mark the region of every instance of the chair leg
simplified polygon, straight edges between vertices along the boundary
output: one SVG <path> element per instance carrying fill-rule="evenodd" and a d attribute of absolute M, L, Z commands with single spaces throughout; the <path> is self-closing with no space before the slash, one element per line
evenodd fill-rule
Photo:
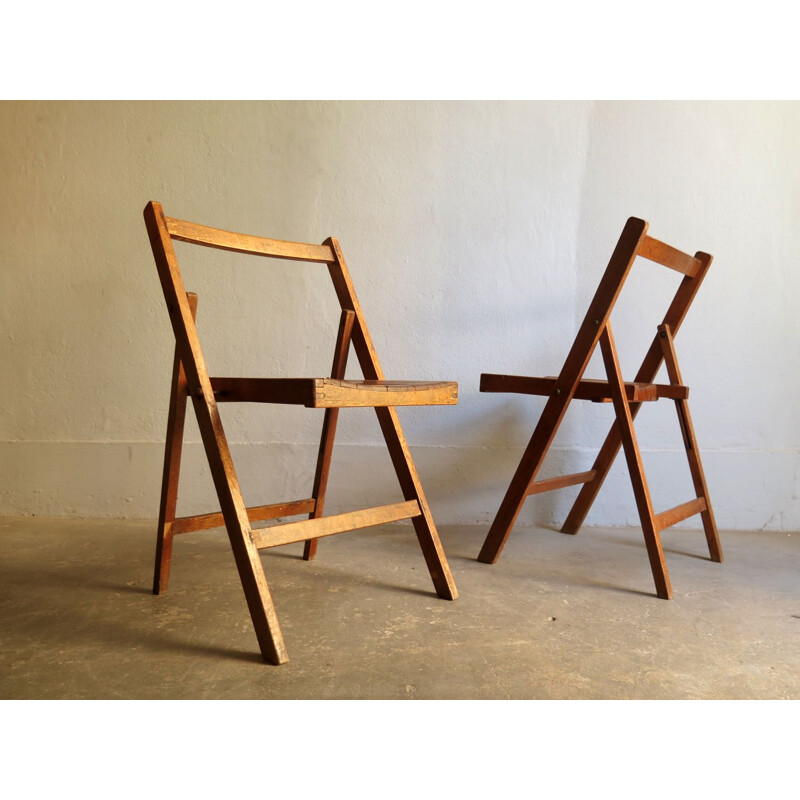
<path fill-rule="evenodd" d="M 419 504 L 422 514 L 411 519 L 430 574 L 438 596 L 445 599 L 454 600 L 459 596 L 425 496 L 396 411 L 393 407 L 376 407 L 375 411 L 403 493 L 406 500 L 416 500 Z"/>
<path fill-rule="evenodd" d="M 595 477 L 583 485 L 570 510 L 561 529 L 563 533 L 574 535 L 578 533 L 617 456 L 622 445 L 622 440 L 618 426 L 616 422 L 611 428 L 591 468 L 595 473 Z M 628 408 L 633 421 L 642 403 L 629 403 Z"/>
<path fill-rule="evenodd" d="M 594 478 L 583 485 L 562 527 L 561 532 L 574 535 L 578 533 L 617 456 L 622 445 L 622 439 L 619 428 L 616 422 L 612 425 L 591 469 L 596 473 Z M 626 404 L 633 422 L 643 403 L 628 403 L 626 398 Z"/>
<path fill-rule="evenodd" d="M 325 413 L 312 496 L 315 500 L 315 507 L 309 518 L 322 518 L 334 439 L 338 420 L 339 408 L 329 408 Z M 344 307 L 341 314 L 331 372 L 331 377 L 340 380 L 344 379 L 355 318 L 355 312 Z M 306 540 L 304 547 L 303 559 L 307 561 L 312 560 L 316 554 L 318 539 Z"/>
<path fill-rule="evenodd" d="M 510 483 L 477 558 L 482 563 L 493 564 L 497 562 L 519 514 L 526 500 L 528 487 L 541 466 L 546 453 L 542 446 L 534 447 L 534 439 L 532 438 Z"/>
<path fill-rule="evenodd" d="M 289 661 L 277 616 L 257 549 L 253 541 L 252 532 L 248 521 L 237 517 L 235 521 L 226 522 L 226 527 L 250 614 L 263 659 L 276 666 Z"/>
<path fill-rule="evenodd" d="M 505 495 L 478 556 L 480 562 L 492 564 L 498 560 L 527 496 L 529 486 L 536 476 L 560 425 L 573 394 L 573 393 L 560 393 L 549 398 Z"/>
<path fill-rule="evenodd" d="M 302 558 L 306 561 L 313 560 L 316 555 L 317 550 L 317 546 L 318 540 L 314 539 L 312 540 L 307 540 L 304 545 L 304 549 Z M 315 518 L 310 515 L 309 518 Z"/>
<path fill-rule="evenodd" d="M 173 543 L 172 524 L 175 518 L 187 400 L 187 381 L 180 357 L 176 348 L 173 366 L 166 439 L 154 572 L 153 593 L 157 595 L 166 593 L 169 581 Z M 197 302 L 197 295 L 189 292 L 188 299 L 193 318 L 196 318 Z"/>
<path fill-rule="evenodd" d="M 711 560 L 719 563 L 723 563 L 723 554 L 702 465 L 689 410 L 688 401 L 678 399 L 675 403 L 682 432 L 688 461 L 696 495 L 705 499 L 706 509 L 700 513 L 708 546 Z"/>
<path fill-rule="evenodd" d="M 315 500 L 315 508 L 308 518 L 318 518 L 323 516 L 324 505 L 333 447 L 339 412 L 338 408 L 326 409 L 324 419 L 315 477 L 312 496 Z M 318 539 L 310 539 L 305 542 L 304 548 L 303 559 L 310 562 L 316 554 Z"/>
<path fill-rule="evenodd" d="M 617 421 L 617 426 L 626 458 L 656 589 L 658 598 L 667 599 L 672 598 L 672 591 L 649 490 L 646 479 L 631 412 L 625 393 L 624 384 L 610 326 L 608 324 L 600 336 L 601 350 L 611 390 Z"/>
<path fill-rule="evenodd" d="M 165 593 L 168 588 L 173 543 L 172 526 L 175 516 L 182 449 L 182 442 L 187 400 L 185 389 L 186 384 L 179 358 L 176 353 L 174 368 L 166 442 L 155 561 L 153 591 L 156 595 Z"/>
<path fill-rule="evenodd" d="M 257 548 L 254 541 L 247 511 L 233 466 L 232 459 L 212 391 L 208 383 L 208 397 L 198 387 L 192 395 L 193 402 L 210 470 L 215 486 L 229 539 L 255 631 L 263 658 L 268 662 L 278 665 L 288 661 L 288 656 Z"/>
<path fill-rule="evenodd" d="M 706 509 L 700 513 L 708 546 L 711 560 L 719 563 L 723 562 L 723 555 L 696 439 L 687 400 L 676 400 L 675 404 L 696 496 L 705 499 Z M 670 380 L 673 384 L 679 385 L 683 383 L 674 345 L 671 327 L 665 323 L 658 327 L 660 342 Z"/>

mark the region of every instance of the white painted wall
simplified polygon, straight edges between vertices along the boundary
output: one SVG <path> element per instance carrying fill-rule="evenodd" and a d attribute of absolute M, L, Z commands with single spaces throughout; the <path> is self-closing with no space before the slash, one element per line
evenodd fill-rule
<path fill-rule="evenodd" d="M 798 377 L 800 262 L 797 228 L 800 193 L 800 103 L 540 102 L 488 103 L 0 103 L 0 261 L 4 273 L 0 301 L 0 513 L 152 517 L 156 514 L 173 342 L 141 214 L 147 200 L 161 200 L 168 214 L 242 232 L 314 242 L 335 234 L 343 247 L 387 377 L 459 380 L 460 406 L 403 409 L 400 413 L 438 522 L 489 525 L 543 405 L 542 399 L 478 393 L 480 371 L 547 375 L 558 371 L 627 216 L 649 219 L 651 234 L 683 249 L 711 251 L 716 261 L 677 342 L 718 521 L 723 528 L 800 529 L 800 381 Z M 325 268 L 255 259 L 178 244 L 187 286 L 200 294 L 199 324 L 212 374 L 295 376 L 328 374 L 338 313 Z M 257 504 L 308 495 L 322 414 L 297 407 L 225 406 L 223 415 L 248 503 Z M 331 512 L 399 497 L 372 412 L 357 410 L 342 413 L 328 505 Z M 678 277 L 642 261 L 621 300 L 614 327 L 629 374 L 636 368 Z M 637 423 L 658 509 L 689 499 L 691 491 L 672 409 L 664 403 L 643 410 Z M 588 467 L 612 417 L 609 406 L 573 405 L 544 474 Z M 192 419 L 179 512 L 212 510 L 217 506 Z M 621 458 L 588 519 L 589 524 L 638 524 L 633 499 Z M 518 524 L 562 521 L 575 489 L 529 500 Z"/>

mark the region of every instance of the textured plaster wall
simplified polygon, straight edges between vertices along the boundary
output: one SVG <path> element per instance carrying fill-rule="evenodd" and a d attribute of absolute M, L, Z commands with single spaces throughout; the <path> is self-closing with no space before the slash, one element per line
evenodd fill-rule
<path fill-rule="evenodd" d="M 460 405 L 399 411 L 438 522 L 489 524 L 544 402 L 540 398 L 478 394 L 480 371 L 551 375 L 558 370 L 627 216 L 649 219 L 652 234 L 688 251 L 711 251 L 716 261 L 677 342 L 718 520 L 724 528 L 800 528 L 800 413 L 798 406 L 800 255 L 796 232 L 800 191 L 800 106 L 796 103 L 358 103 L 0 103 L 0 263 L 3 277 L 0 298 L 0 514 L 156 516 L 173 342 L 141 215 L 147 200 L 160 200 L 169 215 L 275 238 L 320 242 L 331 234 L 341 241 L 387 377 L 458 380 Z M 264 260 L 177 244 L 187 287 L 200 293 L 199 328 L 211 374 L 294 376 L 327 375 L 339 316 L 325 267 Z M 221 409 L 246 498 L 251 505 L 308 495 L 323 413 L 292 407 L 243 405 Z M 400 497 L 372 411 L 354 409 L 341 414 L 327 509 L 335 511 Z M 624 366 L 633 373 L 679 278 L 641 261 L 613 319 Z M 663 403 L 642 411 L 637 424 L 658 509 L 690 499 L 691 487 L 672 408 Z M 612 418 L 609 406 L 574 404 L 543 474 L 588 468 Z M 179 511 L 206 511 L 217 506 L 191 417 Z M 589 524 L 637 524 L 633 498 L 621 458 L 588 519 Z M 562 520 L 576 489 L 529 500 L 519 524 Z M 354 358 L 347 376 L 360 376 Z"/>

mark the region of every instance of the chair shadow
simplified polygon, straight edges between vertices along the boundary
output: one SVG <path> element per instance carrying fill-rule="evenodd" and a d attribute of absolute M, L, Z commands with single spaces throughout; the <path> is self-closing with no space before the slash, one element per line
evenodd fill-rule
<path fill-rule="evenodd" d="M 231 659 L 248 663 L 271 666 L 276 666 L 264 660 L 257 648 L 257 643 L 252 651 L 247 651 L 239 649 L 209 646 L 191 643 L 184 640 L 170 639 L 163 641 L 163 646 L 158 648 L 157 652 L 174 652 L 178 650 L 192 653 L 196 655 L 204 655 L 219 658 Z"/>
<path fill-rule="evenodd" d="M 153 594 L 152 585 L 141 586 L 139 585 L 118 584 L 111 582 L 107 582 L 92 580 L 86 584 L 98 589 L 112 589 L 116 591 L 133 593 L 134 594 Z"/>
<path fill-rule="evenodd" d="M 326 564 L 324 554 L 321 550 L 312 561 L 304 563 L 326 569 L 335 570 L 337 575 L 344 576 L 355 586 L 370 586 L 404 594 L 413 594 L 428 598 L 439 598 L 433 586 L 430 590 L 416 588 L 408 585 L 396 584 L 344 569 L 338 564 Z M 268 559 L 286 559 L 303 562 L 302 553 L 282 552 L 275 548 L 271 548 L 261 553 Z M 396 545 L 400 547 L 408 546 L 419 553 L 419 547 L 416 538 L 413 534 L 407 536 L 405 542 L 400 541 L 397 533 L 393 533 L 385 539 L 393 539 Z M 424 559 L 420 552 L 421 567 L 425 569 Z M 413 565 L 409 570 L 414 570 Z"/>
<path fill-rule="evenodd" d="M 657 598 L 656 591 L 646 591 L 593 580 L 589 578 L 580 578 L 572 573 L 568 575 L 561 573 L 557 573 L 557 578 L 564 586 L 577 585 L 593 587 L 610 591 L 647 597 Z M 482 531 L 480 537 L 475 536 L 476 542 L 473 554 L 467 555 L 454 549 L 451 539 L 447 557 L 450 562 L 474 565 L 479 564 L 489 569 L 496 565 L 478 561 L 478 553 L 485 537 L 485 531 Z M 536 526 L 536 531 L 543 531 L 549 533 L 557 533 L 562 536 L 574 536 L 563 532 L 560 528 L 553 525 L 540 524 Z M 644 543 L 633 542 L 625 539 L 617 538 L 614 542 L 621 542 L 629 546 L 644 547 Z M 554 574 L 551 568 L 547 573 L 547 577 L 552 579 Z"/>
<path fill-rule="evenodd" d="M 253 634 L 253 650 L 192 641 L 182 634 L 180 625 L 172 632 L 166 632 L 153 625 L 147 628 L 114 612 L 114 605 L 123 603 L 129 608 L 130 600 L 122 600 L 123 596 L 139 596 L 142 612 L 157 621 L 158 599 L 170 598 L 168 593 L 160 597 L 153 595 L 150 581 L 134 584 L 94 575 L 92 565 L 81 565 L 72 569 L 50 569 L 40 563 L 26 572 L 18 569 L 2 583 L 10 598 L 22 594 L 22 589 L 36 584 L 56 588 L 60 585 L 86 594 L 84 599 L 61 606 L 55 593 L 44 595 L 27 593 L 28 603 L 25 613 L 40 629 L 48 631 L 51 642 L 60 640 L 66 646 L 79 646 L 83 643 L 99 643 L 118 650 L 140 648 L 153 655 L 165 655 L 182 652 L 213 659 L 225 658 L 251 664 L 266 664 Z M 432 585 L 430 590 L 390 582 L 354 572 L 333 564 L 329 568 L 338 583 L 356 589 L 371 588 L 429 599 L 437 597 Z M 273 552 L 269 556 L 302 561 L 302 556 Z M 96 597 L 99 592 L 107 598 L 106 603 L 98 604 L 97 600 L 87 601 L 89 595 Z M 242 620 L 247 619 L 246 604 L 241 603 Z M 423 560 L 420 568 L 427 573 Z"/>
<path fill-rule="evenodd" d="M 657 598 L 657 593 L 625 587 L 603 582 L 595 581 L 587 578 L 581 579 L 572 574 L 568 576 L 559 573 L 558 577 L 561 584 L 565 586 L 576 585 L 585 586 L 647 597 Z M 452 562 L 458 562 L 472 565 L 479 564 L 488 569 L 497 565 L 494 564 L 488 564 L 478 561 L 477 554 L 474 556 L 448 555 L 448 559 Z M 551 569 L 546 576 L 551 579 L 555 576 Z"/>
<path fill-rule="evenodd" d="M 114 596 L 123 593 L 141 596 L 148 595 L 157 603 L 150 584 L 141 586 L 97 578 L 81 570 L 66 571 L 62 569 L 49 571 L 39 566 L 26 574 L 19 569 L 15 571 L 14 577 L 3 582 L 4 588 L 15 596 L 15 584 L 24 587 L 41 584 L 51 587 L 60 585 L 74 587 L 91 592 L 103 592 L 110 600 L 102 607 L 110 612 L 105 618 L 99 610 L 97 614 L 82 611 L 78 603 L 60 605 L 55 597 L 42 598 L 41 594 L 27 594 L 30 604 L 25 610 L 25 615 L 43 631 L 51 645 L 60 642 L 65 646 L 78 646 L 85 642 L 95 642 L 122 650 L 140 646 L 153 655 L 160 655 L 182 651 L 211 658 L 222 658 L 261 664 L 265 663 L 255 641 L 253 651 L 191 642 L 179 635 L 166 635 L 155 627 L 144 630 L 128 623 L 121 616 L 113 614 Z M 100 608 L 96 602 L 91 602 L 90 609 Z"/>
<path fill-rule="evenodd" d="M 704 560 L 711 561 L 710 556 L 675 549 L 674 547 L 663 547 L 663 541 L 661 546 L 666 553 Z M 645 548 L 644 539 L 634 540 L 617 536 L 609 539 L 616 544 L 623 544 L 629 547 Z M 560 534 L 564 536 L 571 536 L 576 537 L 580 535 L 581 531 L 573 534 L 562 531 L 561 528 L 553 525 L 543 524 L 537 525 L 537 529 Z M 697 533 L 697 531 L 685 531 L 688 533 Z"/>
<path fill-rule="evenodd" d="M 367 586 L 405 595 L 411 594 L 427 598 L 439 598 L 433 586 L 430 590 L 421 589 L 413 586 L 393 583 L 378 579 L 359 573 L 346 571 L 337 566 L 331 566 L 330 569 L 336 571 L 337 577 L 346 579 L 353 588 Z"/>
<path fill-rule="evenodd" d="M 709 555 L 700 554 L 676 549 L 674 546 L 670 547 L 664 547 L 662 541 L 662 548 L 665 554 L 677 555 L 707 561 L 712 561 Z M 619 537 L 615 537 L 611 540 L 616 544 L 622 544 L 628 547 L 635 547 L 639 549 L 645 549 L 644 538 L 640 541 L 635 541 Z"/>

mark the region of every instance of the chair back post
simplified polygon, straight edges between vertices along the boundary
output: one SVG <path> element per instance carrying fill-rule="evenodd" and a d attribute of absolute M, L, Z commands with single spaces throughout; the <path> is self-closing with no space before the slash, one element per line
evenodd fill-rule
<path fill-rule="evenodd" d="M 554 394 L 571 397 L 578 382 L 584 373 L 621 292 L 625 281 L 633 266 L 637 252 L 646 235 L 648 222 L 631 216 L 627 221 L 605 271 L 556 383 Z"/>
<path fill-rule="evenodd" d="M 681 282 L 667 310 L 661 323 L 670 327 L 673 339 L 677 334 L 707 274 L 713 258 L 709 254 L 702 252 L 696 252 L 695 257 L 699 263 L 699 267 L 693 276 L 686 276 Z M 657 332 L 634 379 L 633 380 L 647 382 L 653 381 L 663 362 L 663 353 Z"/>
<path fill-rule="evenodd" d="M 332 249 L 334 259 L 328 265 L 330 275 L 334 288 L 343 311 L 352 311 L 355 315 L 352 333 L 352 342 L 365 379 L 370 380 L 384 380 L 384 375 L 368 329 L 364 317 L 363 311 L 355 292 L 354 286 L 342 251 L 337 239 L 331 237 L 323 243 Z"/>

